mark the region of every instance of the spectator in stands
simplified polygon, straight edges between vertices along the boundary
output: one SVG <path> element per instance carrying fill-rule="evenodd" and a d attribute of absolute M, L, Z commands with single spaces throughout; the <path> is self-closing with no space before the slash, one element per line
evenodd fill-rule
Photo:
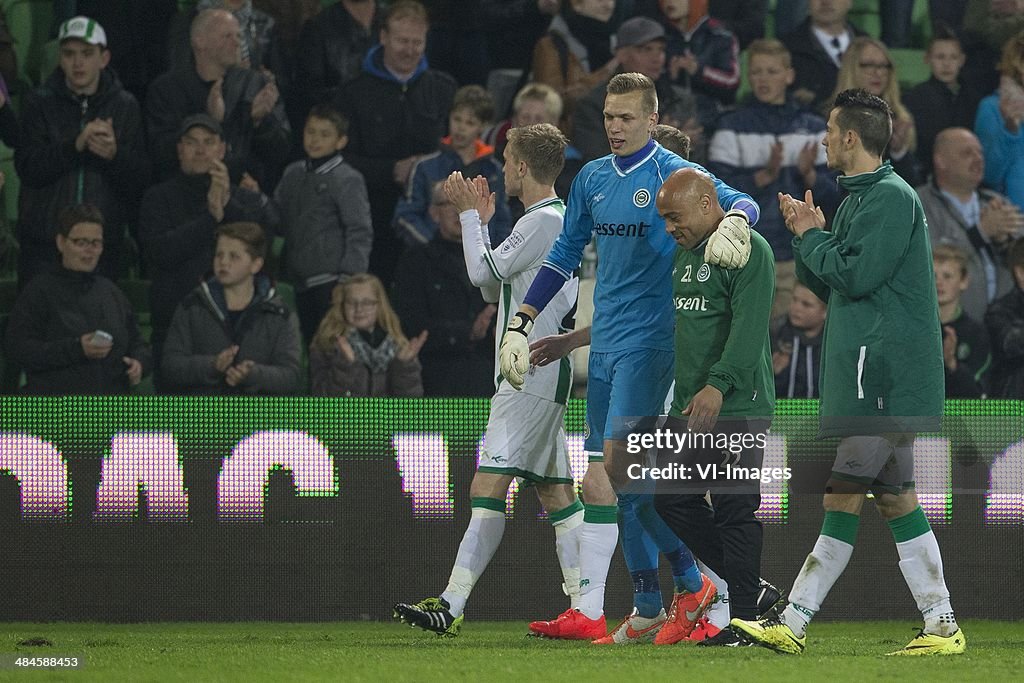
<path fill-rule="evenodd" d="M 478 288 L 474 287 L 468 277 L 461 244 L 462 232 L 458 213 L 445 194 L 443 181 L 433 186 L 431 212 L 440 229 L 431 243 L 412 248 L 403 255 L 398 265 L 393 295 L 395 309 L 410 337 L 417 337 L 425 330 L 430 333 L 420 355 L 425 396 L 470 396 L 487 397 L 493 394 L 495 377 L 493 340 L 496 306 L 485 302 Z"/>
<path fill-rule="evenodd" d="M 27 380 L 25 393 L 53 395 L 98 394 L 126 394 L 151 370 L 151 355 L 138 327 L 130 302 L 114 283 L 97 272 L 105 240 L 104 218 L 97 207 L 86 204 L 73 204 L 63 208 L 57 220 L 56 248 L 60 254 L 60 264 L 36 276 L 18 296 L 7 325 L 7 353 L 24 370 Z"/>
<path fill-rule="evenodd" d="M 932 245 L 952 244 L 967 254 L 968 284 L 960 300 L 967 314 L 975 320 L 982 320 L 989 303 L 1012 290 L 1012 273 L 1005 263 L 1006 250 L 1024 227 L 1024 218 L 1019 210 L 1003 196 L 979 186 L 984 175 L 985 162 L 979 141 L 969 129 L 953 128 L 941 132 L 936 139 L 933 152 L 934 175 L 927 184 L 916 188 L 925 212 Z"/>
<path fill-rule="evenodd" d="M 424 394 L 418 355 L 428 336 L 426 329 L 410 341 L 403 335 L 399 318 L 392 308 L 382 284 L 374 275 L 365 274 L 354 276 L 335 287 L 335 300 L 320 325 L 310 347 L 310 377 L 313 396 L 397 397 L 418 397 Z"/>
<path fill-rule="evenodd" d="M 505 101 L 528 81 L 528 73 L 520 80 L 519 74 L 528 69 L 536 43 L 547 31 L 553 18 L 560 10 L 562 0 L 479 0 L 487 23 L 485 27 L 488 43 L 489 65 L 492 70 L 509 72 L 506 86 L 508 90 L 504 100 L 495 92 L 496 100 Z M 489 77 L 488 89 L 492 89 L 494 81 Z M 505 115 L 507 110 L 501 109 L 498 114 Z"/>
<path fill-rule="evenodd" d="M 1024 4 L 1019 0 L 968 0 L 963 19 L 963 29 L 964 47 L 967 54 L 967 62 L 964 67 L 968 82 L 980 84 L 981 92 L 990 93 L 998 86 L 1000 78 L 998 64 L 1007 42 L 1024 29 Z"/>
<path fill-rule="evenodd" d="M 993 352 L 994 363 L 991 375 L 991 396 L 997 398 L 1024 399 L 1024 238 L 1016 240 L 1009 250 L 1007 260 L 1015 281 L 1015 289 L 993 303 L 986 314 L 985 319 Z"/>
<path fill-rule="evenodd" d="M 495 156 L 493 147 L 484 143 L 480 136 L 494 118 L 494 99 L 480 86 L 470 85 L 460 88 L 455 94 L 449 118 L 449 135 L 442 139 L 440 149 L 419 159 L 412 170 L 412 178 L 403 196 L 396 204 L 392 227 L 408 246 L 429 243 L 437 233 L 438 225 L 430 216 L 431 194 L 434 184 L 447 178 L 456 169 L 468 177 L 484 176 L 495 193 L 495 213 L 488 226 L 493 248 L 497 248 L 511 232 L 512 226 L 508 202 L 504 189 L 503 165 Z"/>
<path fill-rule="evenodd" d="M 913 117 L 903 103 L 896 68 L 884 44 L 870 37 L 861 36 L 854 39 L 844 54 L 833 97 L 846 89 L 860 88 L 885 100 L 893 111 L 892 134 L 882 158 L 891 160 L 894 171 L 913 187 L 923 182 L 915 154 L 917 143 L 917 135 Z"/>
<path fill-rule="evenodd" d="M 231 184 L 224 161 L 226 144 L 218 122 L 207 114 L 197 114 L 186 118 L 180 127 L 177 148 L 180 171 L 169 179 L 149 189 L 143 198 L 140 211 L 139 237 L 143 256 L 149 263 L 152 336 L 155 358 L 161 359 L 163 343 L 176 306 L 199 283 L 210 267 L 216 243 L 215 231 L 221 223 L 256 222 L 272 233 L 279 223 L 276 207 L 263 195 Z M 162 378 L 159 366 L 156 377 L 159 388 Z"/>
<path fill-rule="evenodd" d="M 227 146 L 226 164 L 232 180 L 238 183 L 247 171 L 264 186 L 271 187 L 290 152 L 291 135 L 276 83 L 265 74 L 240 66 L 240 28 L 237 20 L 229 11 L 202 10 L 191 24 L 192 60 L 186 65 L 172 68 L 152 82 L 147 97 L 147 127 L 152 158 L 162 178 L 172 175 L 175 169 L 175 148 L 179 126 L 187 116 L 200 113 L 209 115 L 222 125 Z"/>
<path fill-rule="evenodd" d="M 109 67 L 117 75 L 125 89 L 131 93 L 143 107 L 146 91 L 152 80 L 167 70 L 168 27 L 178 11 L 178 0 L 69 0 L 53 3 L 55 24 L 59 24 L 75 15 L 83 15 L 93 19 L 103 26 L 111 53 Z"/>
<path fill-rule="evenodd" d="M 798 281 L 794 286 L 787 312 L 772 324 L 773 335 L 772 361 L 775 378 L 776 398 L 818 398 L 821 355 L 822 333 L 827 312 L 826 305 L 811 290 Z"/>
<path fill-rule="evenodd" d="M 114 280 L 118 276 L 123 236 L 127 227 L 135 221 L 139 200 L 150 179 L 150 166 L 144 151 L 141 113 L 135 98 L 123 88 L 114 73 L 106 68 L 111 56 L 103 27 L 83 15 L 64 22 L 59 29 L 59 65 L 43 85 L 26 98 L 21 113 L 21 143 L 15 152 L 15 166 L 21 182 L 17 231 L 20 248 L 18 276 L 21 289 L 36 274 L 51 267 L 57 260 L 54 239 L 58 212 L 70 204 L 88 202 L 97 206 L 105 218 L 104 246 L 98 272 Z"/>
<path fill-rule="evenodd" d="M 493 127 L 484 136 L 485 141 L 494 147 L 496 158 L 504 164 L 504 150 L 507 143 L 507 133 L 510 128 L 541 123 L 548 123 L 557 126 L 561 118 L 563 107 L 562 99 L 554 89 L 542 83 L 530 83 L 522 88 L 513 98 L 513 110 L 511 118 L 501 122 Z M 555 183 L 556 194 L 564 199 L 567 198 L 572 181 L 584 163 L 581 152 L 572 145 L 567 145 L 565 153 L 565 163 L 562 171 Z M 509 202 L 513 223 L 521 217 L 525 209 L 517 197 L 509 197 Z"/>
<path fill-rule="evenodd" d="M 321 104 L 312 109 L 305 123 L 303 142 L 306 158 L 289 166 L 275 192 L 275 200 L 280 208 L 286 259 L 286 279 L 295 287 L 297 311 L 305 343 L 311 340 L 324 316 L 331 307 L 332 292 L 338 282 L 352 275 L 366 272 L 373 240 L 373 229 L 366 186 L 361 174 L 344 161 L 341 153 L 348 141 L 348 121 L 329 105 Z"/>
<path fill-rule="evenodd" d="M 612 52 L 612 38 L 615 28 L 611 21 L 616 5 L 615 0 L 564 0 L 560 13 L 553 18 L 546 34 L 539 39 L 534 48 L 531 65 L 533 81 L 546 84 L 554 88 L 563 98 L 563 129 L 571 136 L 571 123 L 576 101 L 597 85 L 608 80 L 615 74 L 618 64 Z"/>
<path fill-rule="evenodd" d="M 824 148 L 821 143 L 825 130 L 825 120 L 816 114 L 801 109 L 786 93 L 794 78 L 789 52 L 780 41 L 764 39 L 755 41 L 748 50 L 750 86 L 754 96 L 753 102 L 723 116 L 711 141 L 708 168 L 730 186 L 745 188 L 761 206 L 770 206 L 780 193 L 800 198 L 809 189 L 813 191 L 816 203 L 830 216 L 838 204 L 838 191 L 834 174 L 826 165 Z M 775 255 L 776 287 L 772 313 L 775 319 L 790 309 L 789 301 L 796 279 L 791 236 L 780 213 L 768 211 L 762 217 L 757 230 L 767 240 Z"/>
<path fill-rule="evenodd" d="M 296 54 L 295 84 L 302 115 L 317 103 L 332 102 L 340 86 L 358 76 L 364 59 L 368 51 L 375 43 L 381 27 L 379 19 L 382 13 L 378 0 L 342 0 L 325 8 L 302 27 Z"/>
<path fill-rule="evenodd" d="M 810 16 L 791 33 L 781 34 L 781 39 L 791 54 L 795 75 L 792 94 L 798 102 L 817 110 L 830 103 L 834 93 L 842 59 L 854 38 L 865 34 L 847 21 L 852 0 L 809 0 Z"/>
<path fill-rule="evenodd" d="M 363 73 L 343 86 L 335 100 L 335 107 L 345 114 L 350 123 L 350 143 L 347 156 L 350 163 L 363 174 L 367 185 L 374 227 L 374 240 L 370 268 L 385 284 L 390 283 L 398 257 L 404 246 L 390 226 L 396 203 L 409 182 L 412 167 L 421 157 L 436 150 L 445 131 L 452 100 L 457 86 L 449 75 L 429 68 L 424 55 L 428 22 L 426 11 L 420 3 L 413 0 L 394 1 L 383 19 L 379 45 L 370 50 L 363 62 Z"/>
<path fill-rule="evenodd" d="M 257 71 L 270 71 L 281 86 L 280 80 L 288 75 L 283 69 L 274 18 L 253 6 L 252 0 L 198 0 L 193 8 L 180 12 L 171 23 L 169 41 L 169 56 L 168 61 L 172 68 L 186 68 L 191 60 L 192 53 L 190 36 L 191 24 L 202 10 L 217 9 L 229 12 L 235 17 L 241 30 L 239 45 L 240 67 Z"/>
<path fill-rule="evenodd" d="M 959 39 L 951 32 L 943 30 L 937 32 L 929 42 L 925 57 L 931 73 L 928 80 L 913 87 L 905 94 L 904 103 L 916 123 L 918 147 L 916 156 L 921 166 L 922 174 L 926 176 L 931 172 L 934 141 L 941 131 L 953 127 L 972 127 L 974 119 L 973 101 L 962 87 L 959 76 L 965 59 Z"/>
<path fill-rule="evenodd" d="M 1006 41 L 999 67 L 1001 75 L 999 89 L 980 102 L 974 127 L 985 153 L 985 182 L 987 186 L 1004 193 L 1020 208 L 1024 209 L 1024 119 L 1024 30 Z"/>
<path fill-rule="evenodd" d="M 649 77 L 656 85 L 659 108 L 659 119 L 669 125 L 684 127 L 699 146 L 701 130 L 697 117 L 696 102 L 693 95 L 680 86 L 673 85 L 666 71 L 666 47 L 665 29 L 658 21 L 645 17 L 634 17 L 622 23 L 616 34 L 616 58 L 619 62 L 618 73 L 637 72 Z M 578 101 L 574 116 L 572 141 L 582 154 L 585 162 L 607 155 L 610 151 L 607 135 L 604 125 L 604 104 L 608 78 L 597 85 Z"/>
<path fill-rule="evenodd" d="M 733 103 L 740 83 L 739 47 L 736 38 L 721 22 L 709 16 L 707 9 L 707 0 L 661 0 L 662 22 L 666 26 L 668 70 L 671 81 L 693 92 L 697 102 L 698 118 L 702 126 L 711 129 L 723 108 Z"/>
<path fill-rule="evenodd" d="M 301 338 L 296 318 L 276 293 L 270 278 L 261 272 L 267 248 L 267 238 L 258 223 L 227 223 L 218 228 L 212 274 L 178 304 L 167 338 L 162 359 L 166 388 L 176 393 L 222 395 L 295 395 L 300 389 Z"/>
<path fill-rule="evenodd" d="M 960 303 L 960 297 L 967 289 L 969 281 L 967 253 L 952 244 L 937 244 L 933 250 L 933 262 L 939 309 L 939 317 L 942 327 L 946 398 L 980 398 L 987 392 L 988 373 L 991 368 L 991 352 L 987 333 L 983 324 L 966 313 Z"/>

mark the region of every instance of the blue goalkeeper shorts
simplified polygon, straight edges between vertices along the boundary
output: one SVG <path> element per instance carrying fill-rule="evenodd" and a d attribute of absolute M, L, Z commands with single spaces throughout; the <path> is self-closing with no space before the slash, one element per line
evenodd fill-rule
<path fill-rule="evenodd" d="M 673 374 L 674 353 L 670 351 L 641 349 L 606 353 L 591 352 L 589 359 L 587 398 L 587 433 L 584 446 L 585 452 L 602 453 L 605 439 L 624 440 L 630 432 L 643 428 L 647 418 L 655 418 L 662 414 L 666 394 L 672 382 Z"/>

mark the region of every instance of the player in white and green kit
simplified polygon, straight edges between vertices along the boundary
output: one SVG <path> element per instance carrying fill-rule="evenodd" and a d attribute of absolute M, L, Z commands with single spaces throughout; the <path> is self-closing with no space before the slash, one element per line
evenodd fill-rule
<path fill-rule="evenodd" d="M 565 357 L 561 362 L 530 370 L 520 392 L 496 376 L 497 391 L 494 395 L 477 472 L 471 485 L 472 517 L 459 549 L 446 590 L 439 596 L 414 604 L 398 603 L 394 611 L 404 622 L 444 635 L 457 635 L 463 619 L 463 611 L 471 591 L 499 545 L 504 531 L 506 492 L 516 476 L 533 484 L 555 530 L 556 548 L 571 606 L 575 608 L 579 593 L 579 532 L 583 519 L 583 506 L 575 495 L 563 424 L 572 375 L 570 360 Z M 466 179 L 456 170 L 443 185 L 448 198 L 459 209 L 463 232 L 463 248 L 470 280 L 482 289 L 485 300 L 498 302 L 498 329 L 506 328 L 510 312 L 516 311 L 562 228 L 565 207 L 554 191 L 553 182 L 561 172 L 567 140 L 553 125 L 539 124 L 510 130 L 505 155 L 504 175 L 507 194 L 521 198 L 527 211 L 498 249 L 490 250 L 486 224 L 494 212 L 494 197 L 483 178 Z M 537 338 L 572 330 L 579 280 L 571 277 L 536 321 L 532 335 Z"/>

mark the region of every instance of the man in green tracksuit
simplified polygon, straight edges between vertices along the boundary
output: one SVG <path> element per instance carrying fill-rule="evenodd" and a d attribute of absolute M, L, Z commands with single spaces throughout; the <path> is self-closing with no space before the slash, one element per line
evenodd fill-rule
<path fill-rule="evenodd" d="M 731 270 L 704 263 L 706 243 L 726 213 L 719 204 L 711 178 L 695 169 L 680 169 L 664 182 L 655 200 L 658 210 L 677 245 L 673 277 L 675 320 L 675 387 L 668 428 L 681 433 L 688 429 L 719 437 L 740 438 L 749 434 L 748 443 L 729 452 L 734 467 L 762 469 L 765 436 L 774 407 L 774 377 L 771 368 L 769 326 L 775 279 L 773 251 L 763 237 L 751 231 L 751 255 L 745 268 Z M 760 506 L 759 480 L 736 481 L 730 468 L 702 478 L 695 463 L 723 462 L 723 448 L 689 445 L 685 456 L 668 456 L 687 467 L 697 486 L 659 483 L 655 508 L 675 534 L 708 566 L 728 583 L 731 614 L 746 619 L 756 618 L 763 528 L 754 514 Z M 729 646 L 741 644 L 735 632 L 726 627 L 700 644 Z M 704 489 L 711 491 L 710 506 Z"/>
<path fill-rule="evenodd" d="M 821 534 L 790 591 L 790 603 L 779 616 L 759 621 L 733 620 L 732 625 L 747 638 L 781 652 L 797 654 L 805 649 L 805 628 L 844 569 L 852 553 L 865 495 L 870 489 L 880 514 L 887 520 L 897 545 L 900 569 L 924 617 L 925 627 L 907 646 L 891 655 L 959 654 L 967 643 L 955 620 L 944 578 L 939 547 L 914 493 L 913 445 L 917 431 L 938 431 L 943 406 L 944 382 L 941 336 L 934 321 L 938 311 L 927 226 L 918 196 L 881 158 L 891 136 L 892 112 L 884 101 L 859 89 L 839 93 L 828 121 L 825 140 L 828 166 L 842 171 L 839 182 L 849 193 L 837 213 L 830 232 L 824 231 L 825 219 L 808 190 L 804 201 L 780 194 L 780 209 L 794 238 L 797 277 L 828 304 L 822 349 L 820 437 L 840 436 L 837 455 L 824 497 L 825 518 Z"/>

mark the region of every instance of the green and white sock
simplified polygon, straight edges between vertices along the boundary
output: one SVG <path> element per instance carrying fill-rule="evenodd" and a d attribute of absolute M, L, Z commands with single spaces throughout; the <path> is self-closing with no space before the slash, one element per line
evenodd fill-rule
<path fill-rule="evenodd" d="M 580 597 L 579 610 L 590 619 L 597 619 L 602 617 L 607 576 L 611 560 L 618 542 L 618 505 L 596 505 L 586 504 L 585 508 L 584 521 L 580 535 Z"/>
<path fill-rule="evenodd" d="M 498 546 L 504 533 L 506 505 L 504 500 L 482 497 L 472 499 L 472 509 L 471 518 L 460 545 L 447 587 L 440 597 L 449 603 L 451 614 L 456 618 L 462 615 L 467 601 L 476 582 L 485 570 Z"/>
<path fill-rule="evenodd" d="M 580 537 L 584 520 L 584 507 L 581 501 L 577 499 L 567 507 L 560 510 L 549 513 L 549 519 L 554 529 L 556 552 L 563 577 L 565 590 L 570 599 L 570 608 L 577 608 L 580 601 Z"/>
<path fill-rule="evenodd" d="M 859 525 L 859 516 L 851 513 L 830 511 L 825 513 L 821 532 L 812 551 L 808 556 L 790 592 L 790 603 L 783 612 L 782 621 L 800 637 L 804 636 L 807 625 L 817 611 L 831 588 L 845 569 L 852 554 Z"/>
<path fill-rule="evenodd" d="M 941 554 L 935 537 L 921 507 L 919 505 L 913 512 L 888 522 L 897 546 L 900 559 L 899 566 L 921 612 L 925 622 L 925 632 L 947 637 L 955 633 L 958 629 L 949 598 L 949 592 L 944 580 Z"/>

